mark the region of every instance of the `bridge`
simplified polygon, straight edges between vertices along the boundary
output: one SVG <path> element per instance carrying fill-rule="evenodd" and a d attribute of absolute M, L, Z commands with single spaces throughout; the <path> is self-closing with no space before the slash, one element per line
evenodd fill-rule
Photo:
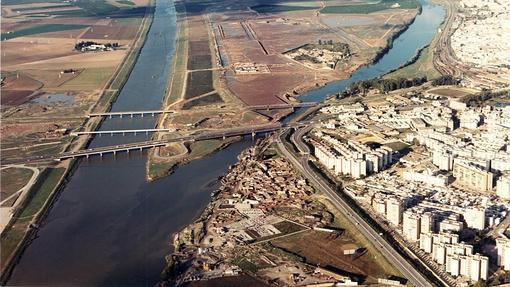
<path fill-rule="evenodd" d="M 175 113 L 175 110 L 147 110 L 145 111 L 136 111 L 114 112 L 95 113 L 91 113 L 87 116 L 88 118 L 95 117 L 107 117 L 111 118 L 116 116 L 121 118 L 125 116 L 131 117 L 138 116 L 144 117 L 145 115 L 149 115 L 154 116 L 158 114 L 171 113 Z M 253 105 L 244 107 L 247 110 L 260 110 L 283 109 L 294 108 L 311 107 L 316 106 L 320 103 L 314 102 L 304 102 L 300 103 L 284 103 L 280 104 L 260 105 Z"/>
<path fill-rule="evenodd" d="M 286 103 L 280 104 L 260 105 L 254 105 L 248 106 L 245 108 L 249 110 L 278 109 L 299 108 L 306 107 L 311 107 L 316 106 L 319 104 L 316 102 L 302 102 L 300 103 Z"/>
<path fill-rule="evenodd" d="M 115 154 L 119 152 L 141 151 L 150 148 L 165 146 L 171 143 L 182 142 L 180 143 L 191 142 L 210 139 L 224 139 L 228 137 L 236 136 L 251 135 L 253 137 L 258 133 L 270 132 L 287 128 L 295 128 L 304 126 L 315 123 L 312 121 L 302 122 L 284 124 L 278 123 L 274 123 L 256 126 L 254 127 L 243 127 L 226 129 L 201 133 L 187 136 L 172 138 L 174 139 L 154 140 L 109 146 L 85 149 L 83 150 L 66 152 L 56 155 L 43 156 L 33 157 L 22 161 L 26 163 L 45 162 L 51 160 L 62 161 L 60 160 L 73 159 L 83 157 L 88 157 L 96 155 L 102 156 L 108 154 Z"/>
<path fill-rule="evenodd" d="M 132 133 L 136 135 L 138 133 L 144 133 L 146 134 L 154 132 L 171 132 L 175 130 L 173 129 L 157 128 L 154 128 L 150 129 L 140 129 L 118 130 L 106 130 L 102 131 L 100 130 L 96 131 L 92 131 L 72 132 L 70 134 L 71 136 L 90 135 L 100 135 L 107 134 L 111 135 L 120 134 L 124 135 L 127 134 Z"/>
<path fill-rule="evenodd" d="M 131 117 L 138 116 L 145 117 L 143 116 L 148 115 L 155 116 L 156 114 L 169 113 L 173 113 L 176 111 L 172 110 L 147 110 L 145 111 L 135 111 L 115 112 L 94 113 L 92 113 L 87 116 L 88 118 L 95 117 L 107 117 L 111 118 L 115 116 L 122 118 L 123 116 L 127 116 Z"/>

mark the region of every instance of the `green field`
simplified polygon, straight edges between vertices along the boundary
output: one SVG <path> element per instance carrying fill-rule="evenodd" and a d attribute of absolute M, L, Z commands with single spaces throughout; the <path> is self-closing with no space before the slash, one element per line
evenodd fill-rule
<path fill-rule="evenodd" d="M 382 0 L 374 3 L 356 4 L 350 5 L 332 6 L 328 6 L 320 10 L 321 13 L 348 14 L 366 14 L 380 11 L 388 9 L 392 9 L 392 6 L 396 4 L 401 5 L 397 8 L 402 9 L 415 9 L 419 7 L 419 3 L 415 0 L 404 0 L 400 1 L 396 0 Z"/>
<path fill-rule="evenodd" d="M 64 4 L 58 4 L 46 6 L 40 7 L 29 7 L 13 9 L 11 10 L 16 11 L 21 11 L 19 12 L 28 11 L 44 9 L 49 9 L 66 7 L 70 7 L 71 5 L 67 3 L 62 3 Z"/>
<path fill-rule="evenodd" d="M 120 4 L 129 5 L 133 6 L 134 5 L 136 4 L 132 2 L 127 0 L 117 0 L 116 2 Z"/>
<path fill-rule="evenodd" d="M 290 12 L 295 11 L 310 10 L 317 9 L 320 7 L 302 6 L 278 5 L 270 5 L 265 4 L 261 5 L 258 5 L 250 7 L 252 9 L 259 13 L 271 13 Z"/>
<path fill-rule="evenodd" d="M 4 5 L 19 5 L 23 4 L 40 3 L 63 3 L 63 0 L 3 0 L 1 4 Z"/>
<path fill-rule="evenodd" d="M 59 90 L 77 90 L 75 91 L 84 90 L 94 90 L 100 85 L 108 80 L 115 71 L 115 67 L 109 67 L 105 68 L 90 68 L 86 69 L 77 76 L 59 87 Z"/>
<path fill-rule="evenodd" d="M 80 29 L 88 27 L 87 25 L 65 24 L 45 24 L 23 29 L 12 32 L 8 33 L 2 33 L 0 37 L 2 41 L 12 39 L 18 37 L 26 36 L 44 33 L 61 31 L 70 30 Z"/>
<path fill-rule="evenodd" d="M 69 6 L 73 6 L 82 9 L 54 11 L 44 12 L 44 14 L 58 16 L 74 16 L 78 17 L 97 16 L 111 16 L 117 14 L 121 15 L 124 12 L 132 13 L 133 11 L 138 12 L 142 15 L 144 8 L 139 11 L 135 8 L 120 8 L 110 4 L 103 0 L 79 0 L 73 1 L 68 4 L 61 1 L 41 0 L 8 0 L 2 2 L 2 5 L 6 5 L 25 4 L 47 2 L 61 3 L 63 4 L 49 6 L 55 8 L 58 6 L 66 4 Z M 128 0 L 117 0 L 118 3 L 134 6 L 134 3 Z M 41 8 L 22 8 L 28 10 L 39 9 Z M 17 10 L 21 11 L 23 10 L 19 9 Z"/>
<path fill-rule="evenodd" d="M 21 218 L 33 216 L 37 214 L 41 209 L 48 198 L 57 185 L 61 178 L 65 172 L 65 168 L 51 168 L 48 172 L 35 183 L 31 191 L 31 197 L 29 203 L 25 207 L 19 217 Z"/>

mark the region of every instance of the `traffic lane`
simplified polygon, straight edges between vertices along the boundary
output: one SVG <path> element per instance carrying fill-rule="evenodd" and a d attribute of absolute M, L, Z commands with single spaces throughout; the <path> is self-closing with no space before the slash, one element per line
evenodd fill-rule
<path fill-rule="evenodd" d="M 280 139 L 279 143 L 280 147 L 287 155 L 287 157 L 299 165 L 303 173 L 308 174 L 308 177 L 311 177 L 322 190 L 332 201 L 339 210 L 346 215 L 351 211 L 350 217 L 354 220 L 356 225 L 362 227 L 362 232 L 367 238 L 371 238 L 376 242 L 375 247 L 379 250 L 396 266 L 401 268 L 401 272 L 416 286 L 433 286 L 403 258 L 396 257 L 396 252 L 384 239 L 378 240 L 379 235 L 368 226 L 368 224 L 346 204 L 342 201 L 336 193 L 332 192 L 328 185 L 325 186 L 323 180 L 318 178 L 314 173 L 309 170 L 310 168 L 308 164 L 302 164 L 285 148 Z"/>

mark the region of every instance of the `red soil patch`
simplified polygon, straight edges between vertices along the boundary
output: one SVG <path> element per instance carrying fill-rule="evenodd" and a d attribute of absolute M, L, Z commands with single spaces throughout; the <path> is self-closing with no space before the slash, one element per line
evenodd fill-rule
<path fill-rule="evenodd" d="M 34 97 L 30 97 L 34 91 L 32 90 L 3 90 L 2 88 L 2 94 L 0 100 L 0 104 L 3 106 L 15 106 L 20 105 L 29 101 Z"/>
<path fill-rule="evenodd" d="M 138 25 L 124 25 L 116 22 L 112 22 L 112 25 L 95 25 L 90 28 L 87 32 L 82 35 L 81 39 L 101 39 L 126 40 L 132 39 L 135 37 L 138 30 Z"/>
<path fill-rule="evenodd" d="M 30 96 L 33 92 L 41 87 L 41 83 L 30 78 L 24 75 L 20 75 L 19 77 L 13 75 L 7 76 L 4 80 L 4 84 L 1 89 L 1 105 L 12 106 L 20 105 L 32 99 Z"/>

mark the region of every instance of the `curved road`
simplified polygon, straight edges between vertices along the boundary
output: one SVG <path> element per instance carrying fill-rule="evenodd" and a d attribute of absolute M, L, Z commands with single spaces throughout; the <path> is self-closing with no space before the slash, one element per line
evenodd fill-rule
<path fill-rule="evenodd" d="M 29 169 L 33 171 L 32 175 L 28 182 L 24 186 L 14 193 L 6 198 L 2 198 L 0 204 L 2 204 L 8 201 L 19 194 L 19 198 L 15 201 L 13 205 L 9 207 L 0 207 L 0 232 L 2 232 L 5 227 L 9 223 L 12 214 L 15 209 L 20 202 L 23 202 L 28 192 L 38 177 L 40 172 L 38 168 L 22 165 L 12 165 L 8 166 L 5 166 L 0 169 L 15 168 L 24 168 Z"/>

